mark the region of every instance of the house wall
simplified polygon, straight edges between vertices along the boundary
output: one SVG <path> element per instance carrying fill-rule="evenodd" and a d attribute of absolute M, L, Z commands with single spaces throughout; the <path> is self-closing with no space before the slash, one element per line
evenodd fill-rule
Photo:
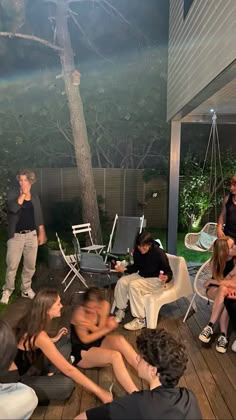
<path fill-rule="evenodd" d="M 170 0 L 168 71 L 167 104 L 167 121 L 172 118 L 192 99 L 214 79 L 228 66 L 236 60 L 236 0 L 194 0 L 184 20 L 184 0 Z"/>

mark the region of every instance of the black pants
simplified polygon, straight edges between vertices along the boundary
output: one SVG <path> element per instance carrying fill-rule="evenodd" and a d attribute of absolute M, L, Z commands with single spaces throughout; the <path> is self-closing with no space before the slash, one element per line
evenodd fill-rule
<path fill-rule="evenodd" d="M 5 376 L 0 378 L 0 382 L 4 383 L 21 382 L 25 384 L 34 389 L 39 400 L 39 402 L 45 402 L 51 400 L 65 400 L 70 397 L 73 391 L 75 386 L 73 380 L 69 378 L 60 372 L 51 362 L 46 359 L 44 364 L 45 374 L 40 374 L 35 368 L 35 372 L 33 369 L 25 374 L 21 377 L 19 376 L 18 371 L 14 371 L 8 372 Z M 63 336 L 56 344 L 56 346 L 62 355 L 70 362 L 71 346 L 69 339 Z M 55 374 L 51 376 L 47 376 L 47 372 L 52 372 Z"/>
<path fill-rule="evenodd" d="M 224 303 L 229 315 L 233 328 L 236 332 L 236 301 L 235 299 L 231 299 L 225 298 Z"/>

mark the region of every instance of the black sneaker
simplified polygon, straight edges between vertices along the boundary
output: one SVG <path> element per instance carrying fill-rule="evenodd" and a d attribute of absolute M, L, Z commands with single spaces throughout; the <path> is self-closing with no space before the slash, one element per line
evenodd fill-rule
<path fill-rule="evenodd" d="M 228 341 L 226 337 L 224 335 L 220 335 L 217 340 L 216 348 L 217 352 L 221 353 L 225 353 L 227 350 Z"/>
<path fill-rule="evenodd" d="M 199 336 L 199 340 L 205 343 L 209 343 L 210 339 L 211 341 L 211 337 L 213 334 L 213 330 L 211 326 L 207 325 L 202 331 Z"/>

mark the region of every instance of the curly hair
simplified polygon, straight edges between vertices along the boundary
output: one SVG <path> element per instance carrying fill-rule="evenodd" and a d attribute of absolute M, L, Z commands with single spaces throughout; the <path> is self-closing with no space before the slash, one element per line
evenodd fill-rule
<path fill-rule="evenodd" d="M 25 175 L 27 179 L 30 183 L 32 186 L 36 181 L 36 176 L 34 171 L 30 169 L 24 169 L 20 170 L 16 177 L 17 181 L 19 181 L 21 175 Z"/>
<path fill-rule="evenodd" d="M 157 368 L 157 373 L 161 383 L 164 387 L 169 388 L 175 387 L 182 376 L 186 368 L 188 360 L 185 347 L 179 342 L 168 332 L 163 329 L 156 330 L 154 329 L 144 329 L 137 338 L 137 348 L 142 358 L 149 364 Z"/>

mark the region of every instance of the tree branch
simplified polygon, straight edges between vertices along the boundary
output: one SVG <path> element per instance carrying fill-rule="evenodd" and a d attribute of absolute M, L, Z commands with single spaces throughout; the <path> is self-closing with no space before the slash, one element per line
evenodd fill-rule
<path fill-rule="evenodd" d="M 48 47 L 58 51 L 63 51 L 63 48 L 59 47 L 60 46 L 55 45 L 48 41 L 39 37 L 32 35 L 24 34 L 20 33 L 8 32 L 0 32 L 0 36 L 11 38 L 13 38 L 15 37 L 30 40 L 40 43 Z"/>

